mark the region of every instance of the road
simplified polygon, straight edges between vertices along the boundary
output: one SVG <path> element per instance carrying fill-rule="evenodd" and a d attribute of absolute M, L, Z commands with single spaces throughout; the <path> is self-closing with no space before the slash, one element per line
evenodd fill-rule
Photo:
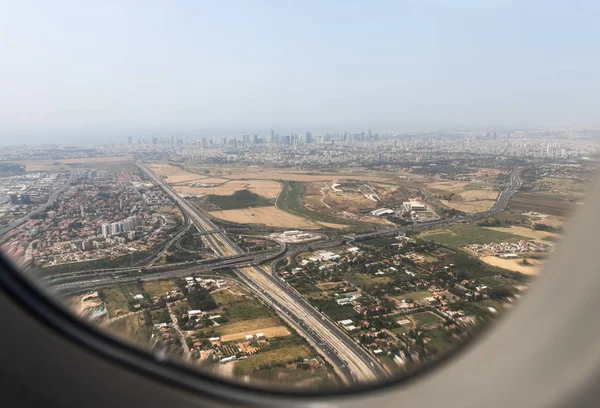
<path fill-rule="evenodd" d="M 293 327 L 314 346 L 317 351 L 327 360 L 346 383 L 363 382 L 371 381 L 388 376 L 388 373 L 374 356 L 364 349 L 345 333 L 339 326 L 317 310 L 292 288 L 287 284 L 258 266 L 261 260 L 252 258 L 246 265 L 235 269 L 237 276 L 265 302 L 273 307 L 283 319 Z M 218 258 L 209 262 L 208 267 L 234 267 L 249 259 L 231 240 L 197 209 L 177 194 L 166 182 L 155 175 L 143 164 L 138 163 L 139 168 L 155 183 L 163 188 L 176 202 L 199 231 L 203 232 L 207 246 L 212 248 Z M 487 211 L 469 216 L 427 222 L 355 236 L 356 241 L 374 237 L 401 233 L 417 229 L 423 229 L 491 216 L 505 209 L 510 199 L 522 185 L 519 169 L 513 169 L 507 188 L 499 194 L 494 205 Z M 121 273 L 114 270 L 106 270 L 102 272 L 84 271 L 77 273 L 78 282 L 57 283 L 70 276 L 54 277 L 53 285 L 57 290 L 69 292 L 114 285 L 141 279 L 134 276 L 121 277 L 118 281 L 101 273 Z M 158 272 L 143 275 L 142 281 L 157 280 L 186 275 L 197 271 L 197 266 L 187 269 Z M 314 247 L 339 245 L 341 240 L 308 244 Z M 146 270 L 151 272 L 155 266 Z M 128 268 L 128 272 L 137 268 Z M 285 247 L 280 253 L 285 254 Z"/>
<path fill-rule="evenodd" d="M 371 382 L 386 377 L 390 374 L 375 357 L 359 345 L 341 329 L 324 315 L 319 312 L 288 285 L 257 266 L 235 269 L 236 274 L 244 282 L 261 298 L 275 309 L 281 317 L 285 320 L 310 342 L 317 351 L 329 362 L 344 381 L 349 384 L 359 382 Z M 189 217 L 200 231 L 213 232 L 205 235 L 207 243 L 215 252 L 219 256 L 236 255 L 244 252 L 236 245 L 207 218 L 200 211 L 178 195 L 175 190 L 143 164 L 138 162 L 138 166 L 153 182 L 162 187 Z"/>

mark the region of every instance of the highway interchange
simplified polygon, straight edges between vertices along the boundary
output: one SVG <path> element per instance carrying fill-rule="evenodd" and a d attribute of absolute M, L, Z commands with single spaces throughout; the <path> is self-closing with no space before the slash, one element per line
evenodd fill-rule
<path fill-rule="evenodd" d="M 239 279 L 295 329 L 331 364 L 343 381 L 349 384 L 359 382 L 371 382 L 391 375 L 376 358 L 349 336 L 334 322 L 317 310 L 290 286 L 275 275 L 264 270 L 259 264 L 272 259 L 279 259 L 287 254 L 285 243 L 276 251 L 263 251 L 265 254 L 245 254 L 224 232 L 220 230 L 199 210 L 180 196 L 174 189 L 142 163 L 135 163 L 148 178 L 161 187 L 178 205 L 186 217 L 186 227 L 175 237 L 181 237 L 186 230 L 188 222 L 201 232 L 205 245 L 214 251 L 216 259 L 198 261 L 194 267 L 187 263 L 168 266 L 174 270 L 167 270 L 163 267 L 152 266 L 158 255 L 163 253 L 166 247 L 153 257 L 149 266 L 144 268 L 143 275 L 131 276 L 133 272 L 139 272 L 140 268 L 136 267 L 77 272 L 46 277 L 46 281 L 57 291 L 71 292 L 120 284 L 131 281 L 148 281 L 185 276 L 203 269 L 232 268 Z M 519 169 L 514 169 L 510 175 L 509 186 L 499 194 L 494 205 L 487 211 L 469 216 L 432 221 L 350 237 L 357 241 L 382 236 L 404 233 L 410 230 L 423 229 L 488 217 L 504 210 L 510 199 L 522 185 Z M 313 246 L 332 246 L 341 244 L 341 240 L 323 242 Z M 294 249 L 294 253 L 308 249 L 301 246 Z"/>

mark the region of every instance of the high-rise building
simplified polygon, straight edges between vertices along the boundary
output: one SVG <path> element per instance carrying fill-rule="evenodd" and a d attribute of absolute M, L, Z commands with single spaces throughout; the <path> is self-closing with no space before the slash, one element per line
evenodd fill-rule
<path fill-rule="evenodd" d="M 110 224 L 107 223 L 102 225 L 102 234 L 105 238 L 111 235 L 111 224 Z"/>

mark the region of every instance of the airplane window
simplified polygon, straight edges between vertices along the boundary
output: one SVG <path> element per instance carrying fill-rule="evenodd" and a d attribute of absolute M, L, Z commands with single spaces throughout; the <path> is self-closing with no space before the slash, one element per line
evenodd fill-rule
<path fill-rule="evenodd" d="M 460 1 L 454 6 L 428 1 L 340 4 L 317 2 L 297 4 L 227 2 L 221 3 L 36 4 L 0 4 L 0 89 L 0 244 L 3 258 L 68 312 L 100 334 L 145 351 L 149 357 L 186 366 L 199 373 L 247 387 L 299 393 L 351 391 L 398 381 L 437 364 L 518 305 L 560 243 L 571 216 L 585 203 L 587 191 L 598 169 L 600 124 L 592 112 L 598 89 L 594 43 L 593 3 L 553 4 Z"/>

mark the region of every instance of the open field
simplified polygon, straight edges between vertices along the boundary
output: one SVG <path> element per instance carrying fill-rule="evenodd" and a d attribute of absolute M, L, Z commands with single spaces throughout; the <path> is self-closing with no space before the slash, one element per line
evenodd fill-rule
<path fill-rule="evenodd" d="M 174 185 L 174 189 L 178 192 L 185 195 L 198 196 L 198 197 L 208 195 L 230 196 L 238 191 L 247 190 L 271 200 L 276 198 L 281 190 L 281 184 L 275 181 L 265 180 L 229 180 L 218 186 L 212 187 L 195 187 L 180 184 Z M 197 182 L 204 182 L 204 180 L 197 180 Z"/>
<path fill-rule="evenodd" d="M 207 177 L 200 174 L 188 172 L 176 166 L 168 164 L 149 164 L 148 167 L 156 174 L 160 177 L 164 178 L 168 183 L 178 183 L 191 181 L 195 180 L 199 180 Z"/>
<path fill-rule="evenodd" d="M 512 226 L 510 227 L 485 227 L 487 229 L 495 231 L 515 234 L 524 237 L 526 237 L 541 241 L 550 236 L 551 237 L 557 239 L 561 238 L 560 234 L 550 232 L 534 230 L 529 228 L 518 226 Z"/>
<path fill-rule="evenodd" d="M 540 213 L 564 217 L 569 215 L 576 209 L 576 205 L 563 196 L 557 194 L 525 192 L 519 192 L 510 200 L 509 208 L 521 212 L 534 211 Z"/>
<path fill-rule="evenodd" d="M 266 226 L 275 227 L 310 229 L 318 229 L 319 225 L 299 216 L 288 213 L 279 209 L 274 206 L 261 207 L 250 209 L 243 209 L 219 211 L 213 211 L 209 213 L 214 217 L 228 221 L 243 224 L 261 224 Z"/>
<path fill-rule="evenodd" d="M 221 336 L 221 341 L 226 342 L 236 340 L 240 340 L 245 339 L 246 335 L 251 334 L 261 333 L 265 335 L 265 338 L 270 339 L 276 337 L 280 337 L 289 336 L 291 333 L 286 326 L 275 326 L 273 327 L 259 327 L 254 329 L 241 332 L 224 335 Z"/>
<path fill-rule="evenodd" d="M 363 288 L 367 288 L 378 284 L 385 283 L 392 281 L 392 277 L 382 276 L 376 276 L 367 274 L 357 273 L 351 273 L 345 278 L 350 282 L 358 286 Z"/>
<path fill-rule="evenodd" d="M 236 362 L 234 368 L 234 372 L 241 374 L 250 374 L 261 366 L 277 364 L 286 364 L 300 358 L 305 358 L 310 356 L 311 354 L 310 350 L 305 345 L 295 344 L 273 350 L 271 350 L 252 355 L 245 359 Z"/>
<path fill-rule="evenodd" d="M 553 216 L 546 216 L 546 217 L 539 219 L 533 219 L 536 217 L 530 217 L 530 219 L 534 220 L 535 223 L 543 224 L 554 227 L 562 227 L 568 219 L 563 217 Z"/>
<path fill-rule="evenodd" d="M 177 287 L 177 286 L 173 281 L 169 280 L 159 281 L 148 282 L 143 284 L 144 291 L 152 297 L 157 297 L 165 295 L 165 293 Z"/>
<path fill-rule="evenodd" d="M 528 275 L 537 275 L 539 271 L 540 265 L 544 262 L 536 259 L 527 258 L 528 262 L 532 264 L 528 266 L 521 264 L 523 258 L 515 259 L 505 259 L 494 256 L 483 256 L 479 258 L 479 259 L 487 264 L 505 269 L 516 272 L 519 272 Z"/>
<path fill-rule="evenodd" d="M 255 299 L 250 298 L 248 299 L 228 304 L 224 310 L 225 312 L 225 316 L 231 324 L 231 323 L 262 318 L 272 317 L 273 313 L 268 310 L 261 302 Z"/>
<path fill-rule="evenodd" d="M 317 288 L 324 291 L 331 290 L 345 283 L 343 282 L 322 282 L 315 285 Z"/>
<path fill-rule="evenodd" d="M 412 299 L 414 301 L 418 301 L 426 298 L 432 296 L 430 292 L 426 290 L 422 291 L 410 292 L 393 297 L 396 299 L 400 301 L 408 299 Z"/>
<path fill-rule="evenodd" d="M 255 331 L 259 329 L 264 328 L 275 327 L 280 326 L 280 322 L 276 318 L 270 317 L 262 317 L 248 320 L 244 320 L 232 323 L 223 324 L 215 328 L 216 332 L 222 335 L 227 335 L 240 333 L 251 334 Z"/>
<path fill-rule="evenodd" d="M 105 299 L 107 310 L 110 317 L 114 317 L 119 309 L 123 313 L 129 312 L 129 304 L 135 295 L 141 293 L 141 290 L 138 285 L 134 284 L 126 285 L 113 288 L 104 289 Z"/>
<path fill-rule="evenodd" d="M 441 203 L 448 207 L 465 213 L 470 214 L 486 211 L 493 206 L 494 202 L 493 200 L 462 201 L 456 201 L 440 200 Z"/>
<path fill-rule="evenodd" d="M 577 180 L 569 179 L 547 178 L 542 178 L 535 183 L 538 185 L 542 185 L 549 186 L 554 189 L 554 191 L 567 194 L 569 193 L 573 194 L 578 195 L 584 194 L 586 190 L 586 183 Z"/>
<path fill-rule="evenodd" d="M 439 243 L 445 244 L 450 246 L 463 247 L 470 244 L 484 244 L 504 242 L 516 242 L 522 239 L 527 239 L 526 237 L 506 232 L 495 231 L 491 229 L 470 224 L 456 224 L 458 225 L 449 226 L 443 229 L 437 229 L 426 231 L 420 234 L 419 237 L 428 240 L 432 240 Z"/>
<path fill-rule="evenodd" d="M 495 201 L 499 193 L 499 192 L 494 190 L 488 189 L 467 189 L 459 194 L 460 199 L 465 201 L 486 200 L 490 200 Z"/>
<path fill-rule="evenodd" d="M 135 313 L 128 316 L 121 318 L 109 321 L 104 327 L 108 329 L 109 332 L 118 337 L 142 345 L 147 345 L 150 339 L 152 330 L 150 326 L 147 325 L 144 319 L 143 313 Z"/>
<path fill-rule="evenodd" d="M 419 312 L 421 313 L 416 313 L 411 316 L 416 323 L 416 328 L 427 329 L 432 329 L 444 323 L 444 320 L 435 314 L 431 312 Z"/>
<path fill-rule="evenodd" d="M 243 300 L 246 298 L 245 296 L 237 293 L 237 290 L 234 294 L 229 288 L 224 290 L 219 290 L 211 293 L 216 303 L 220 305 L 224 305 L 235 302 Z M 234 286 L 236 289 L 238 287 Z"/>
<path fill-rule="evenodd" d="M 247 190 L 240 190 L 229 196 L 210 195 L 206 197 L 210 202 L 222 210 L 239 209 L 245 208 L 267 206 L 273 204 L 270 201 L 254 193 Z"/>

